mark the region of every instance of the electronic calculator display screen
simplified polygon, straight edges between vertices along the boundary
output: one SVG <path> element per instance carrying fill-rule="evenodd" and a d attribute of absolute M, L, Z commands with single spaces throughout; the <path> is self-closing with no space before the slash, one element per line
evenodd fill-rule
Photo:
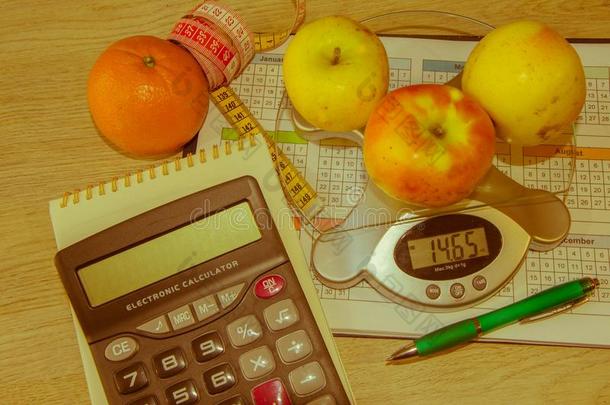
<path fill-rule="evenodd" d="M 481 257 L 489 255 L 489 251 L 485 231 L 483 227 L 478 227 L 429 237 L 411 240 L 408 241 L 408 247 L 413 269 L 416 269 L 449 263 Z"/>
<path fill-rule="evenodd" d="M 244 202 L 199 220 L 82 268 L 78 269 L 78 276 L 90 303 L 93 307 L 98 306 L 136 290 L 260 239 L 262 235 L 256 223 L 252 210 L 247 202 Z"/>

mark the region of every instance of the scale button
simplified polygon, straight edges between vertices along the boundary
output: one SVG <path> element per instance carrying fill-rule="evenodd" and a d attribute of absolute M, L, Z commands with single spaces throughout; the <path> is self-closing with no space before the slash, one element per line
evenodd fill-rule
<path fill-rule="evenodd" d="M 441 290 L 439 286 L 435 284 L 431 284 L 427 286 L 426 290 L 426 294 L 428 298 L 433 299 L 433 300 L 438 298 L 441 294 Z"/>
<path fill-rule="evenodd" d="M 274 273 L 273 275 L 269 275 L 262 278 L 255 283 L 254 291 L 257 297 L 266 299 L 274 296 L 280 292 L 285 286 L 285 281 L 283 277 Z"/>
<path fill-rule="evenodd" d="M 188 304 L 183 306 L 175 310 L 168 313 L 169 318 L 172 326 L 174 330 L 177 330 L 186 327 L 195 323 L 195 320 L 190 310 Z"/>
<path fill-rule="evenodd" d="M 476 290 L 480 291 L 485 289 L 487 285 L 487 281 L 486 278 L 480 275 L 478 275 L 473 278 L 472 283 L 473 286 Z"/>
<path fill-rule="evenodd" d="M 137 327 L 136 329 L 155 334 L 161 334 L 166 333 L 170 331 L 169 325 L 164 315 L 158 317 L 153 319 Z"/>
<path fill-rule="evenodd" d="M 224 309 L 231 305 L 235 301 L 243 287 L 244 287 L 244 283 L 237 285 L 228 288 L 219 292 L 217 295 L 223 309 Z"/>
<path fill-rule="evenodd" d="M 453 283 L 450 288 L 450 292 L 451 296 L 457 299 L 461 298 L 464 296 L 465 290 L 464 286 L 460 283 Z"/>
<path fill-rule="evenodd" d="M 125 360 L 135 355 L 138 350 L 138 345 L 136 340 L 130 337 L 120 337 L 110 342 L 106 347 L 105 352 L 105 357 L 110 361 L 116 362 L 120 361 Z"/>

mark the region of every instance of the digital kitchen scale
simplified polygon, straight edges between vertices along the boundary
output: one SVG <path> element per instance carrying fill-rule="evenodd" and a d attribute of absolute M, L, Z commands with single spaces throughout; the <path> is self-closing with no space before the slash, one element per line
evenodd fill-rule
<path fill-rule="evenodd" d="M 569 211 L 563 202 L 555 193 L 523 187 L 493 166 L 468 199 L 446 208 L 432 209 L 411 206 L 388 196 L 370 181 L 359 202 L 343 223 L 329 231 L 322 231 L 314 242 L 311 255 L 311 265 L 316 275 L 324 284 L 337 289 L 349 288 L 364 280 L 390 300 L 415 309 L 433 312 L 460 310 L 474 305 L 490 297 L 511 280 L 523 261 L 528 250 L 547 251 L 559 245 L 568 233 L 571 222 Z M 345 138 L 362 146 L 363 136 L 361 131 L 341 133 L 327 132 L 312 127 L 293 110 L 293 121 L 298 132 L 307 140 L 316 141 L 332 137 Z"/>

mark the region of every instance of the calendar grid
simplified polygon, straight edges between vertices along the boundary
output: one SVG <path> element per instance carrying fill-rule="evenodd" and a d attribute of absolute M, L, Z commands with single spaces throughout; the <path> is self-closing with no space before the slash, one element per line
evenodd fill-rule
<path fill-rule="evenodd" d="M 586 97 L 585 104 L 576 122 L 579 124 L 602 125 L 610 125 L 610 68 L 606 67 L 595 67 L 585 66 L 586 88 Z"/>
<path fill-rule="evenodd" d="M 602 236 L 575 234 L 570 234 L 560 246 L 548 252 L 541 252 L 529 251 L 526 261 L 527 285 L 527 295 L 532 295 L 552 286 L 585 277 L 597 278 L 601 284 L 589 300 L 599 302 L 610 302 L 610 236 Z"/>
<path fill-rule="evenodd" d="M 553 192 L 558 192 L 565 189 L 569 182 L 572 169 L 572 153 L 576 155 L 575 164 L 575 173 L 569 188 L 569 192 L 565 202 L 569 209 L 583 209 L 599 211 L 610 211 L 610 151 L 604 148 L 590 148 L 580 147 L 568 150 L 555 145 L 542 145 L 523 149 L 524 173 L 525 187 L 540 189 Z"/>

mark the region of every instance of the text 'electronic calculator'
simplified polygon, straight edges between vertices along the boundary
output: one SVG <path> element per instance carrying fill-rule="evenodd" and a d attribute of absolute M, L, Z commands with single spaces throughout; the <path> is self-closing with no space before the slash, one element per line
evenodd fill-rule
<path fill-rule="evenodd" d="M 56 265 L 90 349 L 108 402 L 112 404 L 148 405 L 167 404 L 175 405 L 200 404 L 232 405 L 253 404 L 349 404 L 349 400 L 320 328 L 325 326 L 313 313 L 272 218 L 256 179 L 246 176 L 213 187 L 163 205 L 118 224 L 63 249 L 56 254 Z"/>

